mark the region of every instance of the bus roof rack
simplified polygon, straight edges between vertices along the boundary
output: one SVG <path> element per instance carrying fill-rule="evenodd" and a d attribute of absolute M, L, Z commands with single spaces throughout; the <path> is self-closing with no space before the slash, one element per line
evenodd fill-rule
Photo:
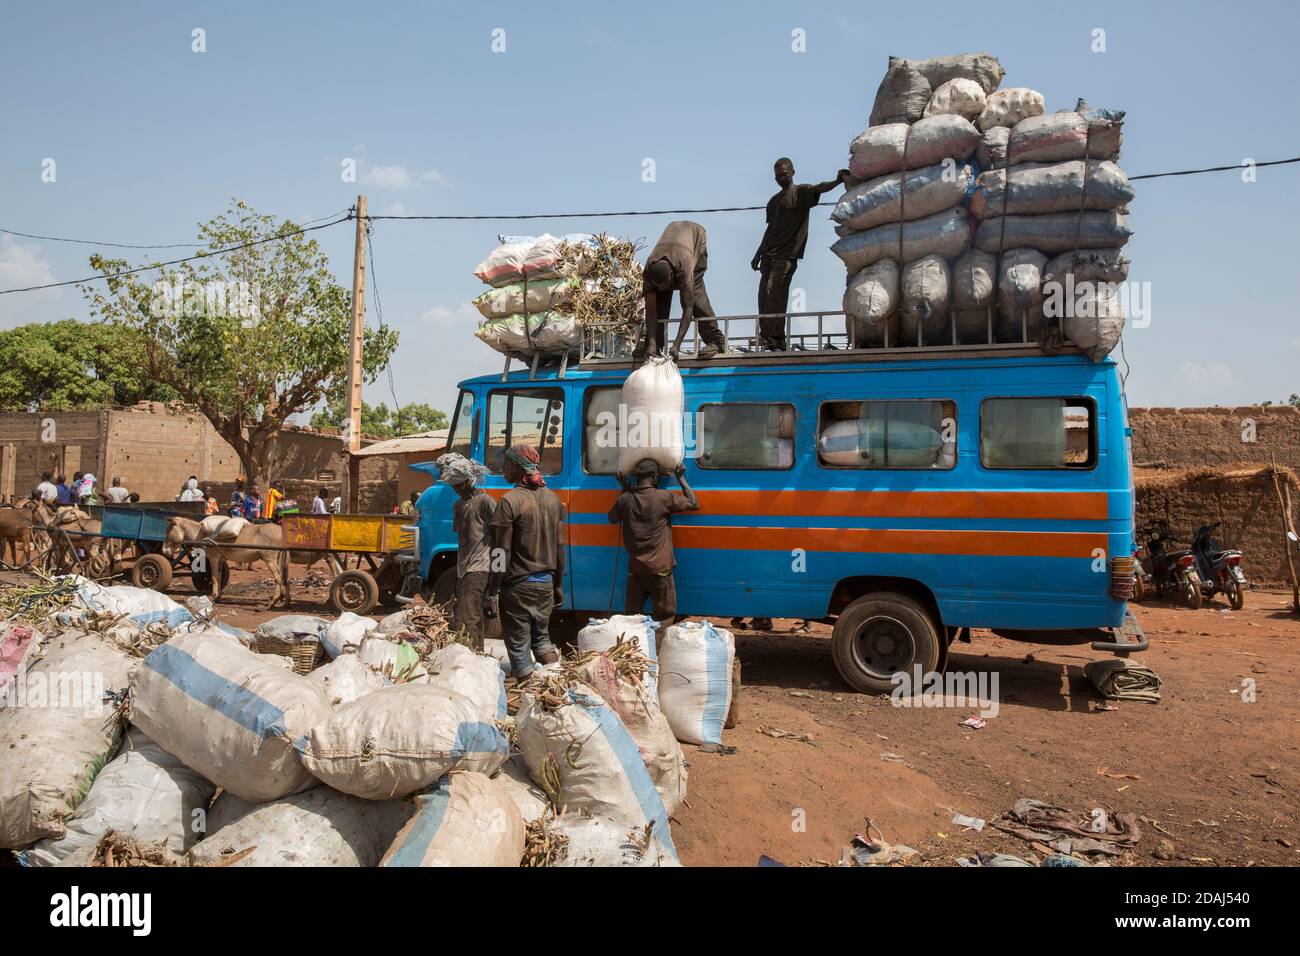
<path fill-rule="evenodd" d="M 849 361 L 880 361 L 951 357 L 1036 356 L 1079 352 L 1077 348 L 1065 341 L 1058 320 L 1045 320 L 1022 309 L 1018 323 L 1003 322 L 995 309 L 988 308 L 983 315 L 951 314 L 933 321 L 907 321 L 901 316 L 893 316 L 884 325 L 868 327 L 840 311 L 799 312 L 782 315 L 741 315 L 713 317 L 726 339 L 727 351 L 709 360 L 694 359 L 701 346 L 698 324 L 694 324 L 678 360 L 683 364 L 761 365 L 799 363 L 819 364 Z M 583 326 L 579 361 L 582 366 L 619 366 L 635 362 L 638 330 L 614 323 Z M 762 348 L 758 331 L 760 319 L 783 319 L 786 348 L 778 350 Z M 848 330 L 857 324 L 865 341 L 852 342 Z M 668 322 L 669 327 L 679 326 L 679 319 Z"/>

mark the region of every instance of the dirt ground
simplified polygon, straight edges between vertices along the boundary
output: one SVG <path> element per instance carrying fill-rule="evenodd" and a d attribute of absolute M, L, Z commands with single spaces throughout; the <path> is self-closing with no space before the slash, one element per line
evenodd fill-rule
<path fill-rule="evenodd" d="M 1143 836 L 1135 849 L 1112 861 L 1117 865 L 1300 865 L 1300 618 L 1289 611 L 1290 592 L 1263 590 L 1248 593 L 1244 611 L 1231 613 L 1219 599 L 1197 612 L 1153 600 L 1136 607 L 1152 648 L 1137 656 L 1163 679 L 1161 703 L 1116 702 L 1110 711 L 1081 671 L 1087 661 L 1105 656 L 1083 644 L 1024 644 L 976 631 L 973 643 L 953 645 L 949 670 L 994 671 L 999 675 L 1000 711 L 979 731 L 960 725 L 975 710 L 897 708 L 888 697 L 856 694 L 840 681 L 831 662 L 829 627 L 814 624 L 810 633 L 796 633 L 797 621 L 778 620 L 771 632 L 737 631 L 743 678 L 739 725 L 724 736 L 736 753 L 724 755 L 686 747 L 690 776 L 686 803 L 675 813 L 674 839 L 684 864 L 754 866 L 762 854 L 792 866 L 837 862 L 855 833 L 866 833 L 919 849 L 914 864 L 947 865 L 975 850 L 1033 854 L 1031 845 L 988 826 L 978 834 L 951 823 L 955 812 L 992 821 L 1025 796 L 1081 811 L 1100 806 L 1137 815 Z M 270 593 L 244 572 L 238 572 L 219 607 L 221 619 L 246 628 L 275 614 L 258 610 Z M 324 585 L 305 586 L 296 574 L 292 613 L 327 613 Z M 184 601 L 190 585 L 174 584 L 172 597 Z"/>

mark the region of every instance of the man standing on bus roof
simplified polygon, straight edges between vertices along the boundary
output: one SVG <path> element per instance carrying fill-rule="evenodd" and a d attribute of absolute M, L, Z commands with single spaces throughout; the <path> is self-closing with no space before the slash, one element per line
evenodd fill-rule
<path fill-rule="evenodd" d="M 500 624 L 514 678 L 522 682 L 534 675 L 534 660 L 543 665 L 556 662 L 560 658 L 549 637 L 549 620 L 554 608 L 563 603 L 563 580 L 565 564 L 564 509 L 558 497 L 547 487 L 540 470 L 540 457 L 536 447 L 514 444 L 504 455 L 503 476 L 515 486 L 498 501 L 492 521 L 493 539 L 490 552 L 489 600 L 499 593 Z"/>
<path fill-rule="evenodd" d="M 794 184 L 795 171 L 790 159 L 783 157 L 774 163 L 775 180 L 781 190 L 769 199 L 766 209 L 766 230 L 751 263 L 751 268 L 760 272 L 758 307 L 759 314 L 767 317 L 759 320 L 759 345 L 763 350 L 780 351 L 786 349 L 785 322 L 791 280 L 806 247 L 810 211 L 818 205 L 821 195 L 846 182 L 850 175 L 848 169 L 841 169 L 834 180 L 813 184 Z"/>
<path fill-rule="evenodd" d="M 681 496 L 656 486 L 660 468 L 653 459 L 645 459 L 637 464 L 634 474 L 635 484 L 621 493 L 608 514 L 610 523 L 621 524 L 623 542 L 628 554 L 628 573 L 626 585 L 625 613 L 640 614 L 647 599 L 651 600 L 653 617 L 664 627 L 670 626 L 676 619 L 675 566 L 671 520 L 672 514 L 699 510 L 699 504 L 694 492 L 685 478 L 685 466 L 679 463 L 674 473 L 684 492 Z M 620 484 L 624 483 L 624 476 L 619 474 Z"/>
<path fill-rule="evenodd" d="M 489 549 L 492 523 L 496 504 L 487 492 L 477 487 L 477 483 L 488 471 L 482 464 L 455 453 L 441 455 L 436 461 L 440 479 L 449 484 L 458 496 L 453 508 L 452 529 L 458 536 L 454 614 L 454 626 L 469 636 L 476 650 L 482 651 L 484 646 L 484 607 L 490 574 Z"/>
<path fill-rule="evenodd" d="M 655 355 L 663 351 L 673 291 L 678 291 L 682 312 L 682 320 L 670 355 L 676 359 L 692 319 L 696 319 L 702 344 L 696 358 L 705 359 L 726 351 L 725 337 L 715 321 L 708 321 L 715 316 L 704 285 L 704 274 L 707 268 L 707 251 L 706 232 L 703 226 L 693 221 L 680 220 L 668 223 L 647 259 L 643 272 L 643 290 L 647 328 L 648 354 Z"/>

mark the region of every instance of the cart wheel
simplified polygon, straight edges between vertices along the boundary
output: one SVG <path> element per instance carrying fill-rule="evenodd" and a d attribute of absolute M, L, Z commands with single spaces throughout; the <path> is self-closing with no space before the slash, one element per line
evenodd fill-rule
<path fill-rule="evenodd" d="M 165 556 L 154 554 L 147 554 L 138 559 L 133 566 L 131 574 L 133 584 L 138 587 L 160 591 L 165 590 L 172 582 L 172 566 Z"/>
<path fill-rule="evenodd" d="M 339 613 L 348 611 L 360 615 L 369 614 L 379 601 L 379 590 L 377 582 L 367 571 L 360 569 L 353 569 L 344 572 L 337 576 L 331 585 L 329 598 L 331 606 Z"/>

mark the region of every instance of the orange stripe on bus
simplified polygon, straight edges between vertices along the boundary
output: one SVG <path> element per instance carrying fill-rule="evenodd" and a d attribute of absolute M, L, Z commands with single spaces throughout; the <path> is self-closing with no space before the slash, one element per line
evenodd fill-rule
<path fill-rule="evenodd" d="M 681 549 L 716 550 L 754 550 L 871 553 L 1038 557 L 1092 558 L 1097 549 L 1106 550 L 1108 542 L 1105 534 L 1082 532 L 1046 532 L 886 529 L 794 528 L 747 528 L 724 526 L 681 525 L 673 527 L 674 546 Z M 569 535 L 571 546 L 615 546 L 619 544 L 618 527 L 613 525 L 569 524 Z"/>
<path fill-rule="evenodd" d="M 1105 520 L 1109 516 L 1106 492 L 922 491 L 723 490 L 697 489 L 702 514 L 781 516 L 792 517 L 883 517 Z M 614 489 L 572 489 L 567 503 L 570 513 L 607 513 L 619 493 Z"/>

